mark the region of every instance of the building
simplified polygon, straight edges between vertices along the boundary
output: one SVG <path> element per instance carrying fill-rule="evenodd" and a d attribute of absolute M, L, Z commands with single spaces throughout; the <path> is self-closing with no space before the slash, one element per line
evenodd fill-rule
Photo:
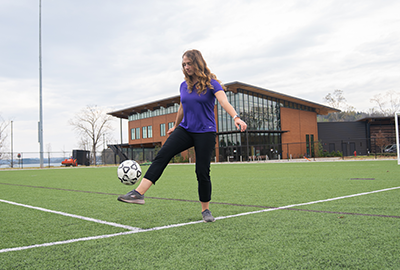
<path fill-rule="evenodd" d="M 354 122 L 324 122 L 318 123 L 318 135 L 323 147 L 324 151 L 330 152 L 337 151 L 342 152 L 344 156 L 350 156 L 355 154 L 360 155 L 365 155 L 373 153 L 383 153 L 385 148 L 394 144 L 396 144 L 395 119 L 394 117 L 367 117 Z"/>
<path fill-rule="evenodd" d="M 322 122 L 318 123 L 318 133 L 319 139 L 322 144 L 323 150 L 330 153 L 335 152 L 339 152 L 343 153 L 343 156 L 347 156 L 354 155 L 355 150 L 357 155 L 367 155 L 370 150 L 370 144 L 367 138 L 367 134 L 365 122 L 357 122 Z"/>
<path fill-rule="evenodd" d="M 229 101 L 239 114 L 242 119 L 249 125 L 245 133 L 237 132 L 232 119 L 221 107 L 217 101 L 214 109 L 217 123 L 217 138 L 215 148 L 215 161 L 239 161 L 259 159 L 268 159 L 293 158 L 308 156 L 313 156 L 315 152 L 314 146 L 318 139 L 317 114 L 323 115 L 334 112 L 339 112 L 339 110 L 319 104 L 258 87 L 238 82 L 224 84 L 227 88 L 226 93 Z M 168 98 L 151 102 L 112 112 L 108 114 L 119 118 L 128 119 L 129 133 L 129 143 L 125 145 L 119 145 L 129 158 L 140 160 L 153 160 L 157 151 L 167 139 L 167 131 L 174 123 L 180 100 L 179 95 Z M 183 156 L 194 161 L 193 149 L 186 151 Z"/>

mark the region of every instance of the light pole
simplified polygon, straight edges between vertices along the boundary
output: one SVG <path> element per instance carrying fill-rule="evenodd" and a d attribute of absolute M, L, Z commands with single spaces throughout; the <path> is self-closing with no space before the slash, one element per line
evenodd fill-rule
<path fill-rule="evenodd" d="M 40 102 L 39 109 L 39 123 L 38 127 L 40 150 L 40 168 L 43 168 L 43 119 L 42 98 L 42 63 L 41 42 L 41 0 L 39 0 L 39 104 Z"/>
<path fill-rule="evenodd" d="M 11 121 L 11 168 L 13 168 L 13 121 Z"/>

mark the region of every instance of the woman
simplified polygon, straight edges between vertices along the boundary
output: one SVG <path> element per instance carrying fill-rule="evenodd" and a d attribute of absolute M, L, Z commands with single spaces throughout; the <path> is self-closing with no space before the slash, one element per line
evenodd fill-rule
<path fill-rule="evenodd" d="M 216 124 L 214 112 L 215 98 L 232 118 L 237 128 L 242 132 L 246 130 L 247 126 L 245 122 L 241 120 L 238 114 L 228 101 L 223 88 L 217 79 L 215 75 L 211 73 L 201 53 L 197 50 L 189 50 L 184 53 L 182 59 L 183 72 L 185 76 L 185 80 L 180 87 L 180 96 L 181 102 L 177 114 L 175 125 L 166 132 L 169 136 L 165 143 L 160 150 L 137 188 L 126 194 L 118 197 L 119 201 L 129 203 L 144 204 L 144 194 L 160 177 L 165 168 L 171 159 L 177 154 L 194 146 L 196 157 L 196 167 L 195 171 L 197 175 L 199 199 L 201 203 L 203 220 L 206 222 L 211 222 L 215 221 L 209 209 L 209 203 L 211 199 L 211 192 L 210 169 L 211 156 L 215 146 L 216 130 Z"/>

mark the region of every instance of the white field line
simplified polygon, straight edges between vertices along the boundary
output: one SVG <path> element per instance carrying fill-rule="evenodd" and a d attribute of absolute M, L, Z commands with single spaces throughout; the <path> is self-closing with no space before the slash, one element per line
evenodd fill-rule
<path fill-rule="evenodd" d="M 265 209 L 251 212 L 241 213 L 239 214 L 220 217 L 215 218 L 218 219 L 222 219 L 241 216 L 258 213 L 278 210 L 291 208 L 295 207 L 308 205 L 332 201 L 349 198 L 366 195 L 393 190 L 400 189 L 400 187 L 392 187 L 394 188 L 390 188 L 373 191 L 349 195 L 338 197 L 327 199 L 309 202 L 297 204 L 290 205 L 274 208 Z"/>
<path fill-rule="evenodd" d="M 40 247 L 45 247 L 57 245 L 66 244 L 77 242 L 108 238 L 122 235 L 126 235 L 144 232 L 180 227 L 195 224 L 201 223 L 204 221 L 196 221 L 185 223 L 175 224 L 157 227 L 146 229 L 142 229 L 114 223 L 99 220 L 65 213 L 27 205 L 12 202 L 3 200 L 0 199 L 0 202 L 10 203 L 11 204 L 21 206 L 52 213 L 61 214 L 66 216 L 78 218 L 103 224 L 105 224 L 126 229 L 130 231 L 118 233 L 74 239 L 47 243 L 21 247 L 2 249 L 1 248 L 0 253 L 4 253 L 12 251 L 17 251 Z M 393 190 L 400 189 L 400 187 L 393 187 L 374 191 L 355 194 L 332 198 L 328 199 L 320 200 L 297 204 L 295 204 L 274 208 L 272 208 L 249 212 L 226 216 L 216 217 L 216 220 L 220 220 L 228 218 L 236 217 L 272 211 L 286 209 L 294 207 L 302 206 L 326 202 L 338 200 L 371 194 Z"/>
<path fill-rule="evenodd" d="M 136 231 L 134 230 L 139 230 L 140 228 L 133 227 L 116 223 L 104 221 L 97 219 L 82 216 L 73 214 L 71 214 L 59 211 L 56 211 L 44 208 L 27 205 L 14 202 L 0 199 L 0 202 L 2 202 L 18 206 L 20 206 L 45 212 L 62 215 L 64 216 L 71 217 L 79 219 L 93 222 L 112 226 L 122 228 L 129 230 Z"/>
<path fill-rule="evenodd" d="M 57 245 L 67 244 L 76 242 L 94 240 L 98 239 L 102 239 L 121 235 L 126 235 L 138 232 L 139 231 L 128 231 L 126 232 L 122 232 L 113 234 L 96 236 L 73 239 L 62 241 L 53 242 L 41 244 L 38 244 L 27 246 L 12 248 L 0 249 L 0 253 L 4 253 L 14 251 L 18 251 L 35 248 L 40 247 L 45 247 Z"/>

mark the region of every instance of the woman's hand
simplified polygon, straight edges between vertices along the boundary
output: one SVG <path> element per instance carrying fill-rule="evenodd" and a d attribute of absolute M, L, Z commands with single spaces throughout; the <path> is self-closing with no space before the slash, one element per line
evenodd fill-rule
<path fill-rule="evenodd" d="M 243 132 L 247 129 L 247 125 L 244 121 L 237 117 L 234 121 L 236 128 L 242 132 Z"/>
<path fill-rule="evenodd" d="M 168 130 L 167 133 L 168 136 L 174 131 L 176 127 L 174 126 Z"/>

